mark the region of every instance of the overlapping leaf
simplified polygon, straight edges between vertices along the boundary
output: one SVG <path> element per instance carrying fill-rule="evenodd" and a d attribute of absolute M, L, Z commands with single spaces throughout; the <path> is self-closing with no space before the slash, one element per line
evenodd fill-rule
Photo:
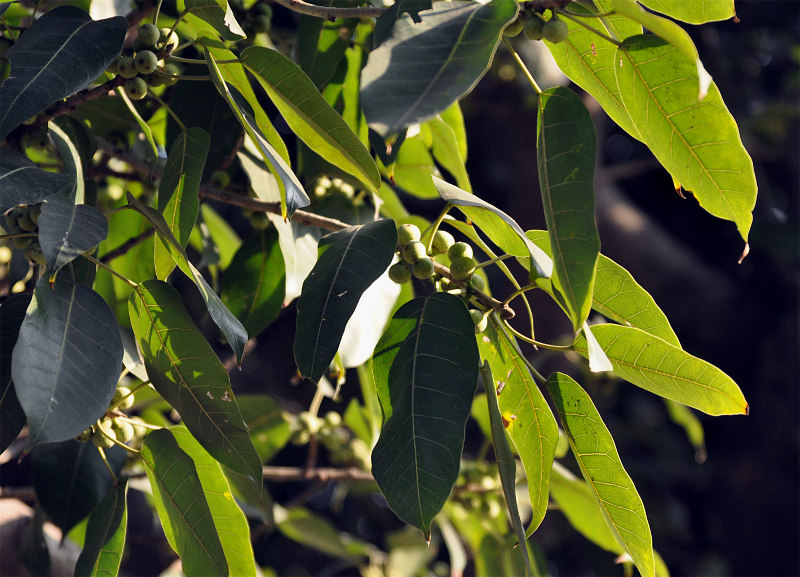
<path fill-rule="evenodd" d="M 749 407 L 738 385 L 725 373 L 708 362 L 693 356 L 661 339 L 636 328 L 612 324 L 602 324 L 592 326 L 592 332 L 612 363 L 615 374 L 633 384 L 660 396 L 677 401 L 711 415 L 736 414 L 747 414 Z M 578 335 L 574 343 L 575 348 L 581 355 L 587 356 L 584 336 Z"/>
<path fill-rule="evenodd" d="M 297 58 L 298 64 L 313 82 L 316 87 L 321 91 L 332 78 L 344 57 L 354 30 L 358 23 L 358 19 L 349 19 L 341 18 L 334 21 L 327 21 L 313 16 L 303 15 L 300 19 L 298 30 Z M 327 0 L 319 5 L 334 6 L 347 6 L 342 0 Z"/>
<path fill-rule="evenodd" d="M 73 130 L 66 130 L 61 127 L 66 125 L 61 118 L 48 123 L 50 137 L 55 145 L 62 163 L 64 172 L 69 176 L 70 182 L 60 192 L 77 204 L 83 204 L 85 200 L 85 186 L 83 168 L 84 161 L 77 141 L 77 136 Z"/>
<path fill-rule="evenodd" d="M 433 1 L 433 9 L 422 14 L 422 22 L 415 24 L 410 16 L 404 14 L 395 23 L 391 37 L 370 53 L 366 67 L 362 71 L 361 94 L 365 114 L 370 126 L 384 137 L 401 132 L 404 128 L 428 119 L 445 110 L 454 102 L 472 90 L 489 66 L 500 41 L 503 28 L 515 18 L 518 8 L 513 0 L 494 0 L 487 3 L 455 1 L 451 2 Z"/>
<path fill-rule="evenodd" d="M 681 21 L 693 24 L 697 24 L 728 19 L 736 16 L 734 5 L 734 0 L 705 0 L 701 2 L 686 2 L 682 0 L 638 0 L 645 6 L 650 9 Z"/>
<path fill-rule="evenodd" d="M 123 349 L 117 322 L 112 311 L 99 295 L 86 286 L 72 282 L 60 275 L 51 287 L 46 276 L 41 277 L 36 286 L 31 304 L 20 329 L 12 360 L 12 377 L 19 401 L 25 412 L 30 430 L 30 445 L 45 442 L 63 441 L 76 436 L 104 414 L 114 393 L 122 365 Z"/>
<path fill-rule="evenodd" d="M 577 382 L 563 373 L 553 373 L 548 380 L 548 385 L 574 455 L 586 481 L 600 505 L 601 512 L 614 537 L 631 557 L 644 577 L 654 577 L 654 563 L 652 537 L 644 506 L 632 481 L 622 465 L 612 437 L 602 420 L 590 398 Z"/>
<path fill-rule="evenodd" d="M 0 212 L 4 212 L 17 204 L 36 204 L 42 202 L 45 197 L 58 192 L 69 183 L 69 177 L 64 174 L 50 172 L 41 169 L 24 155 L 5 147 L 0 157 Z"/>
<path fill-rule="evenodd" d="M 108 233 L 108 223 L 105 216 L 95 207 L 84 204 L 76 204 L 61 195 L 53 195 L 44 202 L 39 219 L 39 241 L 51 276 L 67 264 L 96 246 L 105 239 Z"/>
<path fill-rule="evenodd" d="M 0 140 L 22 122 L 40 112 L 53 102 L 71 95 L 85 87 L 98 77 L 118 55 L 121 50 L 127 28 L 127 22 L 122 16 L 95 22 L 83 11 L 73 6 L 61 6 L 47 12 L 35 21 L 4 54 L 11 64 L 11 74 L 0 87 Z"/>
<path fill-rule="evenodd" d="M 419 24 L 422 20 L 420 12 L 433 9 L 431 0 L 398 0 L 384 11 L 376 20 L 373 35 L 373 48 L 377 48 L 385 39 L 389 37 L 396 22 L 404 13 L 408 13 L 413 22 Z"/>
<path fill-rule="evenodd" d="M 695 64 L 672 45 L 654 36 L 635 36 L 626 40 L 617 52 L 617 78 L 623 102 L 637 126 L 643 141 L 678 183 L 685 189 L 693 193 L 702 207 L 715 216 L 735 223 L 746 242 L 751 224 L 757 189 L 752 160 L 742 144 L 736 123 L 723 102 L 716 85 L 712 83 L 705 98 L 698 101 L 698 77 Z"/>
<path fill-rule="evenodd" d="M 143 355 L 147 373 L 156 389 L 178 412 L 187 427 L 209 453 L 222 464 L 244 476 L 260 491 L 261 484 L 261 465 L 257 454 L 250 440 L 229 383 L 228 373 L 191 319 L 175 289 L 163 281 L 150 280 L 138 286 L 131 295 L 129 305 L 132 326 Z"/>
<path fill-rule="evenodd" d="M 185 0 L 185 6 L 186 10 L 197 16 L 209 24 L 226 40 L 241 40 L 247 36 L 239 24 L 227 0 Z"/>
<path fill-rule="evenodd" d="M 142 459 L 153 493 L 153 499 L 168 541 L 181 558 L 183 573 L 188 577 L 228 577 L 229 569 L 221 543 L 193 461 L 179 446 L 172 434 L 167 429 L 160 429 L 147 434 L 141 450 Z"/>
<path fill-rule="evenodd" d="M 17 438 L 26 421 L 25 414 L 18 400 L 11 377 L 12 352 L 17 340 L 19 330 L 31 300 L 31 295 L 24 293 L 10 296 L 0 307 L 0 451 L 0 455 Z"/>
<path fill-rule="evenodd" d="M 552 280 L 553 286 L 563 297 L 575 331 L 579 328 L 587 318 L 590 311 L 600 241 L 594 214 L 594 173 L 596 135 L 591 117 L 576 93 L 566 87 L 556 87 L 544 91 L 539 98 L 537 134 L 537 152 L 540 188 L 555 270 Z"/>
<path fill-rule="evenodd" d="M 364 291 L 384 272 L 391 262 L 398 241 L 394 220 L 384 219 L 363 225 L 352 227 L 328 234 L 319 241 L 319 260 L 303 284 L 303 289 L 297 305 L 297 329 L 294 348 L 295 359 L 301 374 L 316 381 L 321 377 L 335 357 L 346 325 L 353 313 Z"/>
<path fill-rule="evenodd" d="M 466 308 L 459 298 L 445 293 L 436 293 L 407 302 L 397 311 L 376 348 L 373 364 L 376 386 L 384 418 L 383 430 L 372 454 L 372 472 L 391 509 L 403 520 L 419 528 L 429 539 L 431 520 L 445 503 L 458 475 L 467 419 L 477 383 L 479 357 L 474 337 L 474 324 Z"/>
<path fill-rule="evenodd" d="M 127 529 L 127 510 L 126 501 L 128 480 L 124 478 L 115 482 L 104 498 L 92 512 L 87 523 L 84 547 L 78 559 L 74 573 L 75 577 L 98 577 L 102 575 L 116 576 L 121 564 Z"/>

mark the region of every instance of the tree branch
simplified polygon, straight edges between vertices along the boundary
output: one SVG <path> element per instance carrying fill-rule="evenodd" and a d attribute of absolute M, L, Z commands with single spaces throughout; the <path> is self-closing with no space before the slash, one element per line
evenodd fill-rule
<path fill-rule="evenodd" d="M 262 471 L 264 480 L 280 482 L 287 482 L 296 481 L 300 482 L 313 481 L 322 482 L 345 481 L 374 482 L 374 478 L 370 472 L 353 467 L 338 469 L 340 468 L 308 468 L 273 466 L 263 466 Z"/>
<path fill-rule="evenodd" d="M 308 3 L 302 0 L 273 0 L 278 4 L 298 13 L 323 18 L 327 20 L 333 20 L 337 18 L 370 18 L 377 17 L 391 7 L 386 8 L 366 6 L 367 7 L 332 7 L 320 6 Z"/>

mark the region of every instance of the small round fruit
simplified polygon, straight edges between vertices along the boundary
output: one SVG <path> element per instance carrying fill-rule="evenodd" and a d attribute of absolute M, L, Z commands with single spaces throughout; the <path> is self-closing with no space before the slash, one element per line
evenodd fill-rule
<path fill-rule="evenodd" d="M 131 100 L 141 100 L 147 95 L 147 85 L 144 79 L 137 77 L 129 79 L 125 82 L 124 87 L 125 92 Z"/>
<path fill-rule="evenodd" d="M 112 422 L 108 419 L 104 419 L 101 423 L 95 427 L 95 430 L 92 439 L 96 446 L 103 448 L 110 448 L 115 445 L 116 435 L 113 429 Z"/>
<path fill-rule="evenodd" d="M 273 9 L 271 5 L 265 2 L 262 2 L 255 5 L 254 9 L 257 14 L 271 17 L 273 13 Z"/>
<path fill-rule="evenodd" d="M 18 228 L 19 226 L 18 222 L 20 217 L 24 212 L 23 207 L 17 206 L 7 212 L 4 216 L 5 221 L 8 228 Z"/>
<path fill-rule="evenodd" d="M 43 254 L 41 246 L 38 242 L 33 242 L 25 249 L 23 253 L 26 259 L 30 262 L 41 265 L 46 265 L 46 260 Z"/>
<path fill-rule="evenodd" d="M 82 443 L 87 441 L 92 438 L 92 436 L 93 432 L 91 427 L 85 430 L 74 438 L 77 441 Z"/>
<path fill-rule="evenodd" d="M 177 76 L 181 75 L 181 70 L 176 64 L 172 63 L 167 63 L 164 67 L 162 71 L 165 75 L 161 75 L 163 82 L 166 86 L 171 86 L 175 84 L 178 80 Z"/>
<path fill-rule="evenodd" d="M 537 41 L 543 39 L 543 29 L 546 22 L 540 14 L 536 13 L 530 15 L 524 26 L 523 31 L 526 37 L 530 40 Z"/>
<path fill-rule="evenodd" d="M 476 267 L 476 263 L 474 259 L 466 256 L 463 256 L 456 259 L 451 262 L 450 270 L 451 274 L 454 279 L 464 281 L 470 278 L 474 272 Z"/>
<path fill-rule="evenodd" d="M 397 227 L 398 241 L 399 245 L 405 245 L 413 241 L 419 241 L 421 237 L 421 233 L 418 227 L 413 224 L 404 224 Z"/>
<path fill-rule="evenodd" d="M 475 325 L 475 333 L 479 334 L 485 331 L 488 325 L 488 320 L 486 315 L 481 311 L 477 309 L 470 309 L 469 313 Z"/>
<path fill-rule="evenodd" d="M 548 41 L 554 43 L 563 42 L 567 37 L 569 32 L 567 24 L 563 20 L 553 17 L 544 24 L 542 31 L 543 38 Z"/>
<path fill-rule="evenodd" d="M 455 242 L 453 235 L 448 232 L 440 230 L 437 231 L 433 239 L 433 248 L 435 254 L 446 254 L 450 248 Z"/>
<path fill-rule="evenodd" d="M 159 41 L 161 37 L 161 32 L 154 24 L 148 23 L 140 26 L 137 33 L 137 39 L 145 46 L 154 47 Z"/>
<path fill-rule="evenodd" d="M 408 265 L 404 262 L 399 262 L 389 267 L 388 277 L 394 282 L 398 284 L 403 284 L 407 282 L 411 279 L 412 273 Z"/>
<path fill-rule="evenodd" d="M 471 245 L 464 242 L 457 242 L 450 246 L 447 252 L 448 258 L 452 262 L 462 257 L 466 257 L 473 258 L 473 251 Z"/>
<path fill-rule="evenodd" d="M 413 265 L 419 259 L 427 256 L 426 248 L 424 244 L 418 241 L 412 241 L 404 245 L 403 252 L 403 259 L 408 263 Z"/>
<path fill-rule="evenodd" d="M 120 56 L 117 60 L 117 69 L 119 75 L 126 79 L 131 79 L 137 76 L 138 72 L 135 65 L 133 56 Z"/>
<path fill-rule="evenodd" d="M 331 428 L 335 428 L 341 425 L 342 420 L 340 414 L 334 411 L 329 411 L 324 417 L 326 425 Z"/>
<path fill-rule="evenodd" d="M 128 409 L 134 404 L 134 396 L 130 389 L 120 385 L 116 390 L 111 402 L 112 406 L 116 405 L 118 409 L 124 410 Z"/>
<path fill-rule="evenodd" d="M 216 186 L 220 188 L 224 188 L 228 186 L 231 180 L 229 173 L 223 170 L 218 170 L 213 172 L 210 178 L 211 183 Z"/>
<path fill-rule="evenodd" d="M 265 33 L 269 31 L 271 27 L 271 17 L 264 15 L 259 15 L 254 18 L 253 23 L 253 29 L 258 33 Z"/>
<path fill-rule="evenodd" d="M 525 21 L 524 16 L 519 16 L 516 20 L 506 27 L 503 32 L 504 36 L 509 37 L 514 37 L 520 34 L 523 29 Z"/>
<path fill-rule="evenodd" d="M 413 276 L 419 279 L 426 279 L 432 277 L 434 273 L 434 265 L 432 260 L 428 257 L 424 257 L 419 259 L 413 264 L 412 271 Z"/>
<path fill-rule="evenodd" d="M 134 437 L 134 428 L 132 424 L 119 418 L 114 418 L 112 427 L 117 440 L 121 442 L 126 443 Z"/>
<path fill-rule="evenodd" d="M 485 288 L 485 283 L 484 278 L 477 274 L 473 274 L 470 278 L 468 284 L 470 289 L 477 291 L 483 292 Z"/>
<path fill-rule="evenodd" d="M 169 52 L 173 51 L 179 44 L 179 38 L 176 32 L 172 31 L 170 34 L 170 28 L 162 28 L 160 31 L 160 36 L 159 43 L 162 47 L 164 51 Z"/>
<path fill-rule="evenodd" d="M 249 215 L 249 221 L 252 227 L 256 230 L 263 230 L 267 228 L 270 224 L 270 220 L 266 213 L 262 212 L 254 212 Z"/>
<path fill-rule="evenodd" d="M 34 241 L 34 237 L 15 237 L 11 239 L 14 247 L 20 250 L 23 250 L 29 247 Z"/>
<path fill-rule="evenodd" d="M 42 207 L 41 203 L 31 206 L 28 215 L 32 222 L 36 225 L 38 225 L 38 220 L 41 213 L 41 209 Z"/>
<path fill-rule="evenodd" d="M 118 66 L 118 58 L 115 58 L 109 65 L 106 70 L 109 74 L 115 75 L 119 73 Z"/>
<path fill-rule="evenodd" d="M 137 53 L 134 59 L 134 63 L 137 71 L 141 74 L 151 74 L 156 70 L 158 63 L 158 58 L 156 54 L 149 50 L 142 50 Z"/>

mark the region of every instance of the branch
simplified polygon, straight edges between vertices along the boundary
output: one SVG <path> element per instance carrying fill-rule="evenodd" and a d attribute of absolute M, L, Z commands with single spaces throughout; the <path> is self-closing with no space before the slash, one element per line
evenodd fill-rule
<path fill-rule="evenodd" d="M 118 247 L 104 254 L 100 261 L 102 264 L 107 264 L 114 259 L 124 255 L 132 248 L 136 246 L 154 234 L 155 230 L 154 228 L 148 228 L 137 236 L 130 239 Z"/>
<path fill-rule="evenodd" d="M 340 469 L 336 468 L 308 468 L 273 466 L 264 466 L 262 470 L 264 480 L 281 482 L 302 481 L 315 481 L 322 482 L 345 481 L 350 480 L 364 482 L 374 482 L 374 478 L 370 472 L 353 467 Z"/>
<path fill-rule="evenodd" d="M 369 18 L 378 17 L 391 7 L 382 8 L 382 7 L 331 7 L 320 6 L 308 3 L 303 0 L 273 0 L 278 4 L 298 13 L 323 18 L 327 20 L 333 20 L 337 18 Z"/>
<path fill-rule="evenodd" d="M 48 108 L 44 113 L 37 117 L 31 128 L 47 124 L 52 119 L 71 112 L 84 103 L 106 95 L 111 91 L 123 85 L 126 81 L 122 76 L 117 76 L 100 85 L 82 90 L 68 98 Z"/>

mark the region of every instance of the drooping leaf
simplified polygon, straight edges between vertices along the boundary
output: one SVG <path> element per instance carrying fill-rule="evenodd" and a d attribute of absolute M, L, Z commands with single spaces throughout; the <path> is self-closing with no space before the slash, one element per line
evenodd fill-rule
<path fill-rule="evenodd" d="M 277 402 L 267 395 L 239 395 L 240 408 L 242 416 L 249 430 L 251 439 L 263 463 L 268 463 L 276 453 L 285 446 L 292 436 L 292 432 L 288 421 Z"/>
<path fill-rule="evenodd" d="M 127 529 L 127 512 L 126 501 L 128 480 L 124 477 L 114 483 L 104 498 L 92 512 L 87 523 L 84 547 L 78 559 L 74 573 L 75 577 L 95 577 L 117 575 L 121 564 Z"/>
<path fill-rule="evenodd" d="M 547 511 L 550 473 L 558 437 L 558 427 L 552 412 L 524 362 L 511 335 L 498 334 L 492 322 L 482 334 L 476 336 L 482 359 L 488 361 L 495 379 L 499 409 L 508 421 L 506 430 L 514 443 L 527 477 L 532 514 L 528 535 L 532 534 L 540 525 Z"/>
<path fill-rule="evenodd" d="M 341 169 L 356 177 L 373 191 L 380 183 L 378 168 L 368 151 L 342 118 L 325 100 L 305 73 L 290 60 L 277 51 L 263 47 L 250 46 L 241 53 L 240 60 L 250 72 L 254 74 L 290 127 L 302 141 L 318 154 Z"/>
<path fill-rule="evenodd" d="M 105 413 L 113 396 L 122 365 L 123 349 L 117 322 L 112 311 L 99 295 L 86 286 L 69 281 L 64 275 L 59 275 L 51 287 L 46 276 L 41 277 L 36 286 L 30 306 L 20 329 L 12 360 L 12 377 L 19 401 L 25 412 L 30 430 L 30 446 L 44 442 L 62 441 L 75 437 Z"/>
<path fill-rule="evenodd" d="M 32 297 L 30 294 L 23 293 L 11 296 L 0 305 L 0 455 L 16 439 L 26 422 L 25 414 L 18 400 L 11 377 L 12 352 L 16 343 L 20 327 L 24 319 Z"/>
<path fill-rule="evenodd" d="M 92 511 L 101 501 L 113 484 L 113 478 L 92 441 L 83 443 L 72 440 L 62 442 L 42 444 L 34 449 L 31 455 L 31 463 L 34 487 L 38 501 L 42 506 L 54 524 L 65 534 Z M 127 458 L 126 451 L 118 446 L 103 450 L 114 475 L 118 476 Z"/>
<path fill-rule="evenodd" d="M 203 448 L 184 426 L 177 426 L 170 429 L 180 448 L 192 459 L 206 499 L 231 575 L 246 577 L 256 577 L 256 569 L 253 550 L 250 540 L 250 532 L 247 520 L 235 501 L 229 484 L 220 465 Z"/>
<path fill-rule="evenodd" d="M 108 233 L 108 222 L 102 212 L 92 206 L 84 204 L 76 204 L 61 195 L 53 195 L 44 201 L 39 219 L 39 241 L 51 276 L 55 275 L 62 267 L 96 246 L 105 239 Z"/>
<path fill-rule="evenodd" d="M 129 305 L 132 326 L 143 354 L 148 376 L 156 389 L 179 413 L 188 429 L 209 453 L 222 464 L 246 477 L 258 490 L 262 486 L 260 461 L 249 437 L 230 386 L 228 373 L 191 319 L 175 289 L 162 281 L 149 280 L 137 287 L 131 295 Z"/>
<path fill-rule="evenodd" d="M 175 238 L 161 213 L 150 207 L 140 202 L 128 193 L 129 206 L 144 216 L 153 226 L 163 241 L 163 245 L 182 272 L 195 283 L 205 303 L 211 317 L 220 329 L 236 355 L 237 361 L 241 362 L 247 340 L 247 332 L 237 318 L 230 312 L 194 265 L 189 261 L 183 248 Z"/>
<path fill-rule="evenodd" d="M 67 137 L 74 147 L 77 153 L 77 158 L 82 166 L 86 166 L 90 164 L 94 155 L 97 151 L 97 141 L 94 133 L 84 120 L 80 120 L 70 115 L 63 115 L 56 118 L 52 121 L 61 132 Z"/>
<path fill-rule="evenodd" d="M 498 405 L 498 397 L 489 363 L 485 360 L 480 369 L 487 392 L 486 396 L 487 400 L 491 425 L 491 434 L 502 486 L 510 518 L 518 541 L 521 545 L 519 549 L 524 560 L 525 574 L 530 577 L 531 573 L 530 561 L 526 544 L 525 530 L 520 517 L 516 494 L 516 462 L 506 435 L 506 423 Z"/>
<path fill-rule="evenodd" d="M 158 210 L 162 212 L 169 228 L 182 248 L 186 247 L 199 212 L 199 187 L 210 143 L 210 136 L 200 128 L 190 128 L 176 139 L 171 148 L 159 187 L 158 196 Z M 175 263 L 161 240 L 155 239 L 155 266 L 157 279 L 165 280 L 174 268 Z"/>
<path fill-rule="evenodd" d="M 734 5 L 734 0 L 705 0 L 701 2 L 687 2 L 680 0 L 638 0 L 645 6 L 650 9 L 681 21 L 693 24 L 700 24 L 714 21 L 727 20 L 736 16 Z"/>
<path fill-rule="evenodd" d="M 706 453 L 704 437 L 704 429 L 702 423 L 690 408 L 684 405 L 665 398 L 665 404 L 671 421 L 684 429 L 687 438 L 695 450 L 695 458 L 696 462 L 701 463 L 705 461 L 706 457 Z"/>
<path fill-rule="evenodd" d="M 466 425 L 477 383 L 479 356 L 474 337 L 474 324 L 465 306 L 458 297 L 445 293 L 434 294 L 414 299 L 398 309 L 377 346 L 373 361 L 373 372 L 384 418 L 384 425 L 379 439 L 372 453 L 372 472 L 391 509 L 404 521 L 419 528 L 430 539 L 430 522 L 445 503 L 458 475 Z"/>
<path fill-rule="evenodd" d="M 257 335 L 275 319 L 281 310 L 285 292 L 285 266 L 279 243 L 277 232 L 273 227 L 263 231 L 259 231 L 246 240 L 235 254 L 223 277 L 222 286 L 222 299 L 228 308 L 242 322 L 249 335 Z"/>
<path fill-rule="evenodd" d="M 0 140 L 25 120 L 39 113 L 52 103 L 73 94 L 87 86 L 100 75 L 120 53 L 127 28 L 127 22 L 122 16 L 95 22 L 83 11 L 73 6 L 61 6 L 47 12 L 35 21 L 4 54 L 11 66 L 11 74 L 0 87 Z"/>
<path fill-rule="evenodd" d="M 736 414 L 747 414 L 750 408 L 740 389 L 733 379 L 715 366 L 639 329 L 613 324 L 592 325 L 592 332 L 613 365 L 614 373 L 631 383 L 660 396 L 677 401 L 711 415 Z M 587 356 L 585 338 L 579 334 L 574 341 L 575 350 L 583 356 Z"/>
<path fill-rule="evenodd" d="M 680 186 L 693 193 L 702 207 L 715 216 L 735 223 L 743 239 L 747 240 L 757 193 L 757 187 L 752 160 L 742 144 L 736 123 L 728 111 L 715 84 L 711 84 L 704 99 L 699 101 L 696 65 L 673 46 L 654 36 L 636 36 L 626 40 L 617 52 L 617 78 L 623 102 L 637 126 L 643 141 Z"/>
<path fill-rule="evenodd" d="M 440 179 L 433 177 L 433 181 L 442 199 L 456 206 L 492 239 L 492 241 L 509 254 L 521 257 L 527 257 L 530 261 L 529 272 L 538 276 L 548 278 L 552 276 L 553 268 L 553 261 L 540 248 L 530 241 L 516 221 L 504 212 L 476 196 L 466 192 Z"/>
<path fill-rule="evenodd" d="M 41 169 L 24 155 L 12 149 L 4 148 L 0 158 L 0 212 L 4 212 L 17 204 L 39 204 L 46 197 L 57 192 L 69 184 L 69 177 L 63 174 L 50 172 Z"/>
<path fill-rule="evenodd" d="M 590 313 L 596 265 L 599 253 L 600 243 L 594 212 L 594 170 L 596 151 L 596 136 L 593 123 L 588 111 L 574 91 L 564 87 L 556 87 L 544 91 L 539 98 L 537 134 L 537 151 L 540 187 L 555 271 L 552 280 L 553 287 L 563 296 L 575 331 L 581 326 Z"/>
<path fill-rule="evenodd" d="M 332 557 L 353 561 L 367 556 L 374 552 L 373 546 L 350 535 L 341 532 L 325 519 L 312 513 L 306 509 L 296 507 L 288 510 L 280 508 L 276 513 L 277 528 L 287 538 Z"/>
<path fill-rule="evenodd" d="M 455 132 L 440 115 L 430 120 L 426 124 L 432 136 L 432 143 L 431 152 L 436 159 L 455 179 L 458 186 L 468 192 L 472 192 L 469 176 L 465 167 L 466 157 L 462 153 L 461 147 Z"/>
<path fill-rule="evenodd" d="M 84 159 L 76 141 L 77 137 L 73 130 L 66 130 L 61 127 L 67 126 L 61 118 L 49 122 L 49 135 L 55 145 L 62 163 L 64 173 L 69 176 L 70 183 L 59 192 L 77 204 L 85 204 L 85 186 L 83 169 Z"/>
<path fill-rule="evenodd" d="M 574 455 L 586 481 L 600 505 L 602 516 L 615 538 L 635 562 L 641 574 L 646 577 L 654 577 L 654 563 L 652 537 L 644 506 L 631 479 L 622 465 L 613 439 L 588 395 L 576 381 L 561 373 L 553 373 L 547 383 Z"/>
<path fill-rule="evenodd" d="M 227 0 L 185 0 L 185 8 L 192 13 L 214 27 L 215 30 L 226 40 L 241 40 L 247 36 L 237 21 Z"/>
<path fill-rule="evenodd" d="M 147 434 L 141 449 L 142 460 L 153 492 L 153 500 L 166 536 L 171 546 L 181 558 L 183 573 L 188 577 L 214 576 L 228 577 L 229 569 L 215 524 L 193 461 L 179 446 L 172 434 L 166 429 L 160 429 Z"/>
<path fill-rule="evenodd" d="M 397 245 L 396 227 L 393 220 L 383 219 L 368 224 L 352 227 L 331 233 L 321 239 L 319 245 L 319 258 L 311 273 L 305 280 L 298 304 L 297 325 L 294 348 L 294 354 L 300 373 L 316 381 L 321 377 L 335 357 L 346 325 L 364 292 L 389 266 Z"/>
<path fill-rule="evenodd" d="M 392 178 L 397 187 L 410 194 L 419 198 L 436 198 L 438 194 L 430 176 L 442 176 L 430 150 L 430 143 L 428 137 L 429 131 L 426 125 L 421 125 L 419 134 L 403 139 L 401 143 L 394 143 L 399 152 L 393 151 L 394 160 L 389 168 L 382 172 L 388 177 Z"/>
<path fill-rule="evenodd" d="M 361 95 L 365 114 L 370 126 L 384 137 L 398 133 L 408 126 L 424 121 L 445 110 L 454 102 L 472 90 L 487 69 L 501 39 L 502 29 L 515 18 L 518 10 L 516 3 L 510 0 L 494 0 L 487 3 L 433 1 L 433 9 L 422 14 L 420 23 L 415 24 L 410 16 L 404 15 L 397 19 L 390 37 L 370 53 L 367 64 L 362 72 Z"/>

